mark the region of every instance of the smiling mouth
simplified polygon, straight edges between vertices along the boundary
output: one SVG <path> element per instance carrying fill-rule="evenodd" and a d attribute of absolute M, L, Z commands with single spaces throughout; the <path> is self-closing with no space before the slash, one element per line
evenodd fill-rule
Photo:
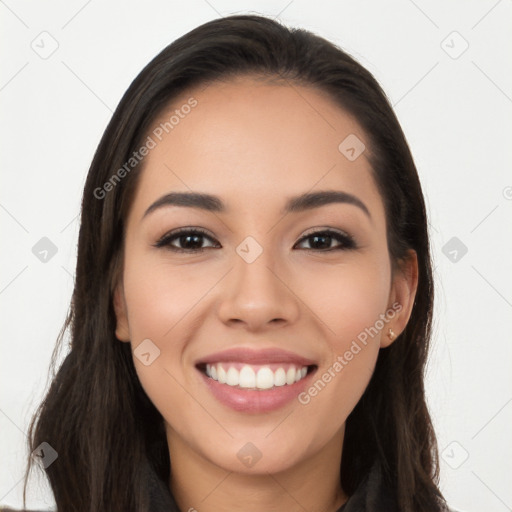
<path fill-rule="evenodd" d="M 236 389 L 257 391 L 270 390 L 282 387 L 287 387 L 299 382 L 316 370 L 317 365 L 303 365 L 288 363 L 289 364 L 278 363 L 258 365 L 236 362 L 217 362 L 219 363 L 203 364 L 197 365 L 197 369 L 209 378 L 218 382 Z"/>

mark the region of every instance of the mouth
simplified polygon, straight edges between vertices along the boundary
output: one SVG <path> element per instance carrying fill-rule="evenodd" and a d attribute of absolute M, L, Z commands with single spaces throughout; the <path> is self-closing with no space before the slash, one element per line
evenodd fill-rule
<path fill-rule="evenodd" d="M 215 353 L 196 361 L 195 366 L 201 381 L 205 384 L 207 392 L 221 404 L 239 412 L 257 414 L 265 413 L 279 409 L 294 401 L 299 395 L 310 383 L 318 368 L 317 362 L 292 352 L 278 348 L 267 348 L 256 350 L 245 347 L 234 347 Z"/>
<path fill-rule="evenodd" d="M 263 413 L 278 409 L 290 402 L 300 394 L 310 382 L 318 367 L 314 361 L 280 349 L 272 349 L 256 351 L 247 349 L 231 349 L 207 357 L 196 363 L 195 367 L 207 388 L 220 403 L 236 411 L 250 413 Z"/>
<path fill-rule="evenodd" d="M 270 363 L 263 365 L 257 365 L 238 362 L 219 362 L 211 364 L 205 363 L 196 365 L 196 368 L 207 377 L 224 385 L 239 389 L 256 391 L 261 390 L 267 390 L 285 386 L 290 386 L 304 379 L 310 374 L 316 370 L 317 365 L 305 365 Z"/>

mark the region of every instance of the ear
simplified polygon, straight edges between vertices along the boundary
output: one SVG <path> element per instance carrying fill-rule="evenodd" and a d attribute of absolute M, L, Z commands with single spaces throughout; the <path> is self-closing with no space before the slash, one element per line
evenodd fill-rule
<path fill-rule="evenodd" d="M 126 303 L 124 296 L 124 291 L 122 281 L 116 286 L 113 295 L 113 302 L 116 318 L 116 328 L 115 332 L 117 340 L 124 342 L 129 342 L 130 340 L 129 328 Z"/>
<path fill-rule="evenodd" d="M 400 262 L 398 268 L 394 269 L 392 283 L 389 300 L 388 307 L 396 312 L 395 316 L 387 323 L 382 336 L 380 347 L 384 348 L 390 345 L 404 330 L 409 320 L 415 299 L 418 283 L 418 264 L 417 255 L 414 250 L 409 250 L 407 256 Z M 395 335 L 390 338 L 388 335 L 390 328 Z"/>

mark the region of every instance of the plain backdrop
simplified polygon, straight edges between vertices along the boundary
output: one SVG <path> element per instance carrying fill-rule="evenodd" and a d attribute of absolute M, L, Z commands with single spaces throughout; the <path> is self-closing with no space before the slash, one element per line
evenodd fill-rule
<path fill-rule="evenodd" d="M 287 25 L 304 27 L 340 45 L 373 73 L 391 100 L 414 154 L 429 209 L 437 294 L 433 346 L 426 383 L 429 402 L 438 437 L 441 456 L 441 488 L 453 508 L 469 512 L 503 512 L 512 509 L 512 435 L 512 347 L 510 340 L 512 293 L 510 266 L 512 247 L 512 73 L 512 4 L 511 0 L 450 1 L 397 0 L 389 1 L 272 1 L 194 0 L 189 2 L 72 0 L 67 2 L 1 0 L 1 66 L 0 89 L 2 154 L 1 159 L 0 218 L 2 238 L 0 270 L 1 349 L 0 386 L 0 504 L 21 507 L 22 476 L 27 458 L 26 437 L 27 425 L 45 390 L 51 353 L 68 308 L 73 285 L 80 201 L 85 177 L 97 144 L 121 96 L 137 74 L 163 47 L 193 28 L 209 20 L 234 13 L 258 13 L 277 17 Z M 27 505 L 50 510 L 55 503 L 44 478 L 33 478 Z M 46 236 L 58 251 L 47 261 L 41 261 L 36 248 Z"/>

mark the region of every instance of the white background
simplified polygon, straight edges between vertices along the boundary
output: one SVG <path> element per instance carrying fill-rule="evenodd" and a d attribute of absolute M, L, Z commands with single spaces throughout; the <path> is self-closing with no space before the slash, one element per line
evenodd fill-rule
<path fill-rule="evenodd" d="M 1 0 L 1 64 L 0 91 L 2 148 L 0 202 L 1 247 L 0 300 L 1 313 L 0 504 L 21 507 L 22 475 L 26 460 L 26 428 L 46 386 L 50 355 L 65 317 L 72 290 L 82 186 L 95 149 L 117 103 L 135 76 L 163 47 L 196 26 L 222 15 L 250 12 L 278 16 L 285 24 L 307 28 L 343 47 L 371 71 L 384 88 L 394 106 L 415 157 L 429 208 L 437 290 L 434 347 L 428 370 L 427 391 L 441 451 L 441 488 L 452 507 L 469 512 L 501 512 L 512 509 L 512 437 L 510 433 L 512 414 L 511 357 L 512 277 L 510 272 L 512 201 L 512 74 L 512 4 L 511 0 L 451 1 L 396 0 L 392 1 L 260 1 L 196 0 L 188 2 L 75 0 L 66 2 Z M 31 485 L 29 507 L 51 508 L 54 502 L 43 478 Z M 31 251 L 42 237 L 48 237 L 58 248 L 56 255 L 44 264 Z M 442 249 L 455 236 L 469 249 L 464 256 L 450 248 Z M 56 52 L 44 59 L 32 48 L 47 52 L 58 44 Z"/>

